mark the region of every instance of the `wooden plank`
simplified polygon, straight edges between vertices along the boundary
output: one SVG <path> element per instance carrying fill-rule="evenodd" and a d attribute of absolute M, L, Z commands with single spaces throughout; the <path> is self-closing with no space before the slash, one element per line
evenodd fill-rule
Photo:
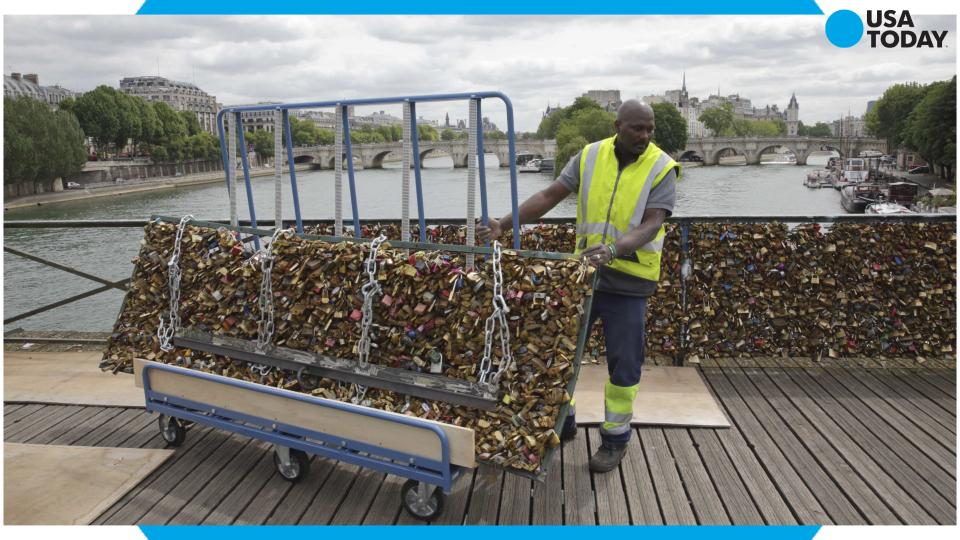
<path fill-rule="evenodd" d="M 93 524 L 105 524 L 127 505 L 127 503 L 137 497 L 149 485 L 154 482 L 175 464 L 191 451 L 191 449 L 204 439 L 206 435 L 210 433 L 210 428 L 199 430 L 193 430 L 189 431 L 185 441 L 182 446 L 176 449 L 173 457 L 168 460 L 135 488 L 126 493 L 123 497 L 94 521 Z M 121 524 L 132 524 L 132 522 L 126 523 L 121 522 Z M 155 439 L 159 439 L 158 435 Z"/>
<path fill-rule="evenodd" d="M 801 370 L 789 370 L 793 380 L 785 379 L 786 375 L 771 374 L 771 379 L 816 423 L 824 422 L 824 429 L 836 423 L 841 435 L 830 435 L 838 446 L 846 438 L 853 439 L 876 464 L 856 465 L 857 469 L 903 520 L 909 524 L 930 523 L 931 517 L 942 524 L 946 515 L 948 521 L 952 521 L 956 511 L 956 505 L 943 497 L 896 452 L 895 448 L 888 447 L 885 441 L 875 435 L 867 426 L 868 414 L 864 418 L 845 409 L 841 403 L 828 394 Z"/>
<path fill-rule="evenodd" d="M 795 406 L 798 412 L 816 427 L 858 475 L 885 504 L 881 516 L 885 516 L 888 508 L 894 515 L 884 519 L 894 519 L 907 524 L 936 524 L 935 520 L 885 471 L 877 457 L 878 447 L 868 446 L 870 455 L 854 439 L 857 435 L 866 437 L 870 432 L 858 422 L 847 422 L 845 426 L 838 425 L 830 413 L 825 410 L 819 401 L 813 399 L 791 380 L 789 375 L 783 369 L 764 370 L 766 377 L 756 383 L 765 386 L 770 382 Z"/>
<path fill-rule="evenodd" d="M 250 439 L 235 434 L 229 436 L 190 471 L 188 475 L 165 493 L 136 523 L 140 524 L 165 524 L 191 501 L 224 466 L 249 443 Z"/>
<path fill-rule="evenodd" d="M 85 407 L 38 434 L 24 441 L 35 444 L 48 444 L 70 431 L 79 424 L 84 422 L 95 415 L 100 411 L 100 407 Z"/>
<path fill-rule="evenodd" d="M 796 525 L 798 521 L 762 464 L 737 427 L 727 430 L 695 430 L 693 434 L 707 440 L 714 438 L 719 442 L 750 495 L 753 502 L 763 517 L 765 523 L 771 525 Z M 773 472 L 779 471 L 776 467 L 770 467 Z M 730 511 L 735 520 L 735 511 Z M 801 484 L 800 489 L 807 490 Z M 708 468 L 712 467 L 708 461 Z"/>
<path fill-rule="evenodd" d="M 819 432 L 766 377 L 762 368 L 748 368 L 740 370 L 736 368 L 730 368 L 724 371 L 734 374 L 734 385 L 740 384 L 741 394 L 749 388 L 759 391 L 762 398 L 754 400 L 753 410 L 765 409 L 771 422 L 779 422 L 784 428 L 784 440 L 780 445 L 782 449 L 786 444 L 805 447 L 810 453 L 817 464 L 817 468 L 829 475 L 859 511 L 861 518 L 871 524 L 899 524 L 900 520 L 871 489 L 837 450 Z"/>
<path fill-rule="evenodd" d="M 387 475 L 371 504 L 369 510 L 363 520 L 362 524 L 367 525 L 390 525 L 394 524 L 401 509 L 401 488 L 406 479 L 392 475 Z M 449 509 L 445 509 L 445 514 Z M 462 512 L 460 516 L 462 520 Z"/>
<path fill-rule="evenodd" d="M 82 407 L 76 406 L 68 409 L 69 406 L 50 406 L 38 405 L 34 412 L 20 419 L 15 423 L 4 423 L 4 439 L 11 442 L 16 442 L 11 439 L 18 436 L 19 433 L 37 423 L 42 422 L 53 416 L 62 419 L 66 410 L 71 413 L 79 411 Z M 47 426 L 52 425 L 47 420 Z"/>
<path fill-rule="evenodd" d="M 670 525 L 680 524 L 685 525 L 696 525 L 697 521 L 670 451 L 662 430 L 653 428 L 642 428 L 638 430 L 646 456 L 654 486 L 658 496 L 665 524 Z"/>
<path fill-rule="evenodd" d="M 4 402 L 4 418 L 6 419 L 7 416 L 18 409 L 23 407 L 25 405 L 21 403 L 8 403 Z"/>
<path fill-rule="evenodd" d="M 543 482 L 535 482 L 533 488 L 533 501 L 531 515 L 531 521 L 533 525 L 563 525 L 563 497 L 556 494 L 563 494 L 562 482 L 563 478 L 562 452 L 558 451 L 547 471 L 547 475 Z M 577 438 L 584 436 L 578 433 Z"/>
<path fill-rule="evenodd" d="M 439 439 L 426 430 L 401 424 L 397 422 L 365 416 L 297 400 L 305 394 L 275 389 L 280 395 L 268 394 L 238 387 L 214 380 L 204 380 L 191 375 L 191 370 L 167 366 L 176 372 L 155 370 L 150 374 L 151 386 L 154 391 L 262 418 L 381 447 L 438 460 L 442 459 Z M 450 448 L 450 461 L 456 465 L 471 467 L 475 464 L 474 433 L 472 429 L 421 419 L 425 423 L 439 426 L 448 436 Z M 135 362 L 135 376 L 141 381 L 144 366 L 158 364 L 138 359 Z M 410 417 L 385 411 L 378 411 L 388 417 L 409 420 Z M 214 376 L 223 381 L 233 381 L 225 377 Z M 335 401 L 321 399 L 322 402 L 341 404 Z"/>
<path fill-rule="evenodd" d="M 639 434 L 635 432 L 632 437 L 639 443 L 628 445 L 627 451 L 621 464 L 625 497 L 631 517 L 631 525 L 662 525 L 663 521 L 656 495 L 656 491 L 653 483 L 642 447 Z"/>
<path fill-rule="evenodd" d="M 5 403 L 4 412 L 4 426 L 8 427 L 19 421 L 23 418 L 44 407 L 44 405 L 40 404 Z"/>
<path fill-rule="evenodd" d="M 181 453 L 183 447 L 177 450 L 178 458 L 172 465 L 154 478 L 144 482 L 143 489 L 107 520 L 105 524 L 136 524 L 169 492 L 195 469 L 228 438 L 228 434 L 218 430 L 210 430 L 190 451 Z"/>
<path fill-rule="evenodd" d="M 564 523 L 568 525 L 596 525 L 596 502 L 591 483 L 590 472 L 588 467 L 589 455 L 587 437 L 585 430 L 580 429 L 577 434 L 576 438 L 562 446 L 563 460 L 563 475 Z M 606 474 L 617 474 L 612 471 Z"/>
<path fill-rule="evenodd" d="M 463 471 L 459 477 L 455 481 L 450 494 L 446 499 L 444 512 L 435 520 L 431 523 L 443 525 L 461 525 L 464 523 L 466 512 L 473 490 L 476 469 L 468 469 Z M 406 517 L 407 512 L 405 510 L 398 513 L 398 523 Z M 399 501 L 399 492 L 397 501 Z"/>
<path fill-rule="evenodd" d="M 381 472 L 365 468 L 359 472 L 355 481 L 346 495 L 345 501 L 334 515 L 330 523 L 332 525 L 359 525 L 363 523 L 366 515 L 371 509 L 371 505 L 387 475 Z"/>
<path fill-rule="evenodd" d="M 204 522 L 210 515 L 235 489 L 242 489 L 238 484 L 252 474 L 252 470 L 258 461 L 265 453 L 267 444 L 252 440 L 237 454 L 201 489 L 198 494 L 166 523 L 170 525 L 198 525 Z"/>
<path fill-rule="evenodd" d="M 98 406 L 99 411 L 88 419 L 81 422 L 76 425 L 71 429 L 60 436 L 50 441 L 50 444 L 65 445 L 72 445 L 95 429 L 108 422 L 122 411 L 122 409 L 113 407 L 107 408 L 99 408 Z"/>
<path fill-rule="evenodd" d="M 255 445 L 258 450 L 256 462 L 247 474 L 239 478 L 239 482 L 236 487 L 229 491 L 225 498 L 217 503 L 201 523 L 207 525 L 231 525 L 264 487 L 267 482 L 276 475 L 272 447 L 268 443 L 256 441 Z"/>
<path fill-rule="evenodd" d="M 918 375 L 927 381 L 931 384 L 935 385 L 948 396 L 956 398 L 957 381 L 956 378 L 956 369 L 941 369 L 929 368 L 919 370 Z"/>
<path fill-rule="evenodd" d="M 298 524 L 328 524 L 343 502 L 346 494 L 358 475 L 361 467 L 341 462 L 336 462 L 336 466 L 300 519 Z"/>
<path fill-rule="evenodd" d="M 862 523 L 860 515 L 829 478 L 820 469 L 805 450 L 794 440 L 781 436 L 783 428 L 779 420 L 769 418 L 766 414 L 755 414 L 746 400 L 756 401 L 756 393 L 742 397 L 731 383 L 725 372 L 719 368 L 704 368 L 703 373 L 740 430 L 747 444 L 751 445 L 758 458 L 769 472 L 771 478 L 790 506 L 801 524 L 832 524 L 840 520 L 851 521 L 858 518 Z M 776 443 L 778 439 L 791 442 L 784 449 Z"/>
<path fill-rule="evenodd" d="M 499 506 L 504 473 L 501 468 L 485 464 L 481 464 L 478 468 L 471 496 L 465 518 L 465 525 L 493 525 L 497 524 Z"/>
<path fill-rule="evenodd" d="M 604 474 L 598 473 L 591 473 L 596 501 L 597 517 L 598 524 L 603 525 L 615 524 L 620 525 L 630 525 L 630 515 L 624 490 L 623 481 L 619 470 Z M 589 452 L 591 456 L 600 448 L 601 438 L 598 427 L 591 427 L 586 429 Z M 638 446 L 635 439 L 631 439 L 629 445 Z"/>
<path fill-rule="evenodd" d="M 503 525 L 528 525 L 530 521 L 532 494 L 532 485 L 534 481 L 527 477 L 515 474 L 506 473 L 504 477 L 498 524 Z"/>
<path fill-rule="evenodd" d="M 831 399 L 844 408 L 844 412 L 838 412 L 835 419 L 855 419 L 864 425 L 912 470 L 952 504 L 956 504 L 956 480 L 946 473 L 944 469 L 952 467 L 951 463 L 939 463 L 924 454 L 894 428 L 880 415 L 865 404 L 832 376 L 819 368 L 811 368 L 801 372 L 790 373 L 810 394 L 818 398 L 822 395 L 824 400 Z"/>
<path fill-rule="evenodd" d="M 737 525 L 761 525 L 765 522 L 747 488 L 741 478 L 736 467 L 725 452 L 713 429 L 689 429 L 689 435 L 693 440 L 693 448 L 699 452 L 706 472 L 709 476 L 725 509 L 731 523 Z M 686 444 L 685 440 L 677 441 Z"/>
<path fill-rule="evenodd" d="M 906 374 L 901 375 L 890 370 L 871 370 L 870 374 L 874 380 L 885 385 L 904 399 L 909 401 L 918 410 L 930 417 L 937 424 L 937 428 L 955 434 L 956 430 L 956 399 L 944 396 L 940 392 L 917 377 Z M 929 392 L 925 393 L 914 387 L 915 383 Z M 935 397 L 928 397 L 932 393 Z M 869 384 L 871 381 L 863 381 Z"/>
<path fill-rule="evenodd" d="M 890 371 L 896 375 L 903 381 L 922 395 L 936 404 L 948 412 L 952 416 L 956 417 L 956 398 L 942 391 L 935 385 L 930 383 L 928 379 L 922 376 L 920 370 L 910 369 L 898 368 Z M 955 425 L 946 427 L 956 429 Z"/>
<path fill-rule="evenodd" d="M 311 456 L 311 464 L 308 476 L 295 483 L 279 502 L 273 512 L 267 519 L 265 525 L 293 525 L 298 523 L 304 514 L 311 505 L 337 465 L 336 461 L 315 456 Z"/>
<path fill-rule="evenodd" d="M 946 464 L 954 464 L 956 459 L 955 441 L 945 439 L 945 434 L 939 430 L 921 427 L 911 416 L 902 413 L 901 408 L 907 405 L 903 400 L 893 400 L 877 394 L 869 387 L 857 380 L 857 371 L 838 370 L 827 368 L 826 371 L 842 384 L 868 406 L 875 411 L 920 450 L 936 462 Z M 956 479 L 955 467 L 949 466 L 946 472 Z M 954 450 L 950 450 L 950 446 L 954 446 Z"/>
<path fill-rule="evenodd" d="M 74 445 L 89 446 L 109 446 L 98 444 L 103 440 L 118 432 L 132 434 L 132 429 L 140 429 L 143 424 L 141 420 L 145 415 L 143 409 L 136 409 L 128 408 L 126 409 L 121 409 L 119 413 L 108 421 L 91 430 L 85 435 L 73 443 Z"/>
<path fill-rule="evenodd" d="M 709 475 L 687 431 L 681 428 L 670 428 L 663 431 L 670 448 L 686 490 L 691 505 L 700 525 L 729 525 L 731 522 Z"/>
<path fill-rule="evenodd" d="M 83 412 L 84 407 L 80 406 L 56 406 L 56 408 L 51 407 L 51 411 L 41 411 L 31 416 L 38 416 L 37 420 L 28 424 L 13 429 L 11 433 L 5 436 L 5 442 L 26 442 L 41 435 L 46 431 L 52 429 L 61 423 Z"/>
<path fill-rule="evenodd" d="M 237 516 L 233 523 L 239 525 L 259 525 L 264 523 L 272 514 L 276 507 L 293 485 L 277 474 L 271 449 L 264 458 L 269 461 L 270 474 L 266 481 L 255 495 Z"/>

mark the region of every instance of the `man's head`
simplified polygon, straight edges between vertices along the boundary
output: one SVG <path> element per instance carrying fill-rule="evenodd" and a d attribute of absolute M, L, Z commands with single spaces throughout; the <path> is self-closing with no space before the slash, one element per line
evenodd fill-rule
<path fill-rule="evenodd" d="M 645 151 L 653 135 L 655 127 L 654 111 L 649 105 L 634 99 L 624 102 L 618 109 L 615 124 L 618 145 L 621 151 L 633 157 L 639 156 Z"/>

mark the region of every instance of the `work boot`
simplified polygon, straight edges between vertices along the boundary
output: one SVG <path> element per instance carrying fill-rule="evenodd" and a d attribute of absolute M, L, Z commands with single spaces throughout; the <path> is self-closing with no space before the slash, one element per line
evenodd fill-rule
<path fill-rule="evenodd" d="M 625 454 L 627 443 L 614 443 L 603 441 L 599 449 L 589 460 L 589 469 L 594 472 L 603 473 L 611 471 L 616 469 Z"/>
<path fill-rule="evenodd" d="M 571 414 L 566 417 L 560 433 L 560 438 L 563 443 L 574 439 L 576 436 L 578 428 L 576 422 L 575 415 Z"/>

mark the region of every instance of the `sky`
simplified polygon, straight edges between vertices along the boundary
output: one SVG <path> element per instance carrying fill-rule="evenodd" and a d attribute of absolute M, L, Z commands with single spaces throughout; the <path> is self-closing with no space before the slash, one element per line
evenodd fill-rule
<path fill-rule="evenodd" d="M 273 101 L 309 101 L 487 90 L 501 90 L 513 100 L 518 131 L 536 131 L 546 105 L 567 105 L 589 89 L 620 89 L 624 100 L 679 88 L 684 71 L 690 97 L 737 93 L 759 106 L 776 104 L 783 110 L 795 91 L 804 124 L 833 120 L 848 112 L 858 115 L 891 84 L 910 81 L 925 83 L 949 78 L 956 74 L 956 16 L 914 15 L 915 29 L 949 30 L 944 49 L 871 49 L 866 38 L 850 49 L 835 48 L 824 38 L 824 16 L 622 17 L 586 16 L 244 16 L 240 17 L 134 16 L 4 16 L 4 72 L 39 73 L 41 85 L 58 84 L 75 91 L 86 91 L 104 83 L 118 88 L 122 76 L 159 75 L 194 83 L 225 105 Z M 466 102 L 418 106 L 418 114 L 442 121 L 447 112 L 453 121 L 467 116 Z M 504 106 L 495 102 L 483 108 L 501 128 L 505 128 Z M 400 107 L 377 107 L 400 116 Z"/>

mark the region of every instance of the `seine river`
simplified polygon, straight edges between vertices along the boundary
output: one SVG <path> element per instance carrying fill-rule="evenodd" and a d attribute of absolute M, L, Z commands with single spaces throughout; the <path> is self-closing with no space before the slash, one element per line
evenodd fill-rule
<path fill-rule="evenodd" d="M 766 215 L 789 216 L 844 214 L 837 191 L 830 189 L 811 190 L 801 184 L 807 173 L 822 167 L 825 157 L 808 166 L 776 165 L 689 168 L 679 184 L 676 216 L 728 215 L 733 216 Z M 229 207 L 224 184 L 219 183 L 185 188 L 84 200 L 5 212 L 5 220 L 36 219 L 144 219 L 153 214 L 179 216 L 190 213 L 201 219 L 227 219 Z M 6 229 L 3 242 L 8 245 L 107 279 L 118 280 L 131 276 L 131 260 L 138 252 L 142 229 Z M 98 287 L 92 282 L 4 252 L 4 318 Z M 5 326 L 5 332 L 17 327 L 34 330 L 68 330 L 109 331 L 122 303 L 122 292 L 110 291 Z M 426 216 L 437 218 L 453 218 L 466 215 L 466 169 L 453 169 L 450 158 L 426 159 L 423 177 Z M 389 169 L 356 171 L 360 218 L 400 218 L 400 171 L 398 163 Z M 304 218 L 333 218 L 333 171 L 313 171 L 297 173 L 302 213 Z M 487 155 L 487 185 L 491 213 L 499 217 L 510 209 L 509 170 L 496 168 L 496 157 Z M 274 186 L 272 176 L 253 180 L 253 193 L 260 219 L 273 219 Z M 520 201 L 551 183 L 551 176 L 544 174 L 519 174 L 518 186 Z M 572 196 L 556 207 L 548 216 L 569 217 L 576 215 L 576 202 Z M 293 218 L 292 197 L 288 186 L 284 193 L 284 219 Z M 344 187 L 344 216 L 351 217 L 349 191 Z M 241 217 L 246 218 L 245 193 L 240 189 Z"/>

